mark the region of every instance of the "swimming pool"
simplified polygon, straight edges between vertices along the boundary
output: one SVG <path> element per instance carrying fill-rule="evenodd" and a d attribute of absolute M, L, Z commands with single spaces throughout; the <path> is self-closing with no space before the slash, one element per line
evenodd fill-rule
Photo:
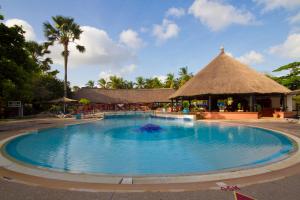
<path fill-rule="evenodd" d="M 176 175 L 206 173 L 224 170 L 247 168 L 274 162 L 284 158 L 294 150 L 293 142 L 287 137 L 279 133 L 263 129 L 240 126 L 233 126 L 217 123 L 198 122 L 174 119 L 165 119 L 142 115 L 131 116 L 116 116 L 90 123 L 42 130 L 17 137 L 9 141 L 4 147 L 5 154 L 18 161 L 30 165 L 71 172 L 140 176 L 141 175 Z"/>

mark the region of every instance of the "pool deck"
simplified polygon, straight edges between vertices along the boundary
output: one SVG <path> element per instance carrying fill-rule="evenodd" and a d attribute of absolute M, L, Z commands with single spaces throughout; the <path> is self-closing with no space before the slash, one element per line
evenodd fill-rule
<path fill-rule="evenodd" d="M 231 191 L 222 191 L 220 187 L 220 181 L 213 181 L 193 183 L 171 184 L 132 185 L 120 184 L 117 185 L 109 184 L 76 183 L 68 181 L 58 181 L 12 172 L 0 167 L 0 199 L 75 199 L 166 199 L 234 199 Z M 300 199 L 299 189 L 300 187 L 300 165 L 296 164 L 287 168 L 259 175 L 251 176 L 243 178 L 229 179 L 222 181 L 229 186 L 233 186 L 237 185 L 240 189 L 240 192 L 254 197 L 258 199 L 270 199 L 274 200 L 279 199 Z M 46 119 L 35 119 L 0 122 L 0 140 L 9 137 L 28 131 L 56 126 L 62 126 L 77 123 L 86 123 L 94 120 L 55 119 L 50 118 Z M 300 124 L 291 123 L 280 119 L 262 119 L 258 120 L 239 120 L 231 121 L 219 120 L 216 122 L 226 123 L 230 123 L 253 126 L 276 130 L 291 134 L 300 138 Z M 127 192 L 129 191 L 137 191 L 135 192 Z"/>

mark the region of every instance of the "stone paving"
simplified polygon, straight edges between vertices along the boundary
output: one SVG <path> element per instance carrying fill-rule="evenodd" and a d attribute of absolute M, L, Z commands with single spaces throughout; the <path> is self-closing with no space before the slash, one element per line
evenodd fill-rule
<path fill-rule="evenodd" d="M 217 189 L 211 190 L 200 190 L 188 192 L 142 192 L 132 193 L 100 192 L 88 192 L 46 188 L 38 186 L 31 186 L 26 184 L 18 183 L 1 178 L 0 181 L 0 200 L 9 200 L 13 199 L 20 200 L 29 200 L 33 199 L 42 200 L 68 199 L 77 200 L 125 200 L 129 199 L 138 200 L 159 200 L 172 199 L 176 200 L 186 199 L 197 200 L 201 199 L 206 200 L 234 200 L 233 193 L 230 191 L 221 191 L 216 184 Z M 280 200 L 291 199 L 295 200 L 300 199 L 300 173 L 297 173 L 275 181 L 263 183 L 259 183 L 239 188 L 241 193 L 254 197 L 258 200 Z M 37 128 L 44 128 L 59 125 L 77 123 L 78 121 L 70 119 L 66 120 L 58 119 L 36 119 L 34 120 L 0 122 L 0 139 L 6 137 L 11 134 L 26 130 L 31 130 Z M 300 124 L 289 123 L 284 120 L 260 120 L 240 121 L 228 121 L 225 123 L 232 123 L 257 126 L 274 129 L 292 134 L 300 137 Z"/>

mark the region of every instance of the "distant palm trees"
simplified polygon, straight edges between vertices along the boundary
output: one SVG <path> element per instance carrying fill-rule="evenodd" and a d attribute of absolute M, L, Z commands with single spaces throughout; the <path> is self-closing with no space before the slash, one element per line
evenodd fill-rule
<path fill-rule="evenodd" d="M 142 77 L 140 76 L 136 78 L 136 83 L 135 81 L 136 88 L 141 89 L 145 87 L 145 79 Z"/>
<path fill-rule="evenodd" d="M 188 72 L 188 67 L 186 66 L 187 67 L 183 67 L 179 69 L 179 87 L 183 86 L 187 81 L 193 77 L 193 74 Z"/>
<path fill-rule="evenodd" d="M 69 44 L 71 43 L 75 43 L 75 40 L 79 40 L 80 38 L 81 33 L 83 32 L 78 24 L 74 22 L 74 18 L 66 17 L 58 15 L 59 16 L 52 17 L 53 23 L 54 21 L 53 26 L 51 23 L 47 22 L 44 23 L 44 33 L 47 38 L 49 42 L 48 44 L 53 46 L 55 42 L 57 42 L 62 45 L 63 45 L 64 49 L 62 53 L 62 55 L 64 58 L 64 68 L 65 72 L 64 83 L 64 97 L 67 97 L 67 72 L 68 58 L 70 53 L 69 50 Z M 76 47 L 78 51 L 83 53 L 85 51 L 85 47 L 80 45 L 76 44 Z"/>
<path fill-rule="evenodd" d="M 193 74 L 188 72 L 188 68 L 186 67 L 181 67 L 178 74 L 179 76 L 177 79 L 174 74 L 170 73 L 167 74 L 165 81 L 160 80 L 158 77 L 149 78 L 145 78 L 141 76 L 137 77 L 135 81 L 136 82 L 125 80 L 121 77 L 115 76 L 117 75 L 111 76 L 107 79 L 102 78 L 97 81 L 98 86 L 99 88 L 108 89 L 130 89 L 134 88 L 139 89 L 165 88 L 172 88 L 177 89 L 183 85 L 185 83 L 191 78 L 193 77 Z M 86 85 L 86 87 L 93 87 L 90 79 Z"/>
<path fill-rule="evenodd" d="M 101 88 L 108 88 L 108 86 L 107 81 L 103 78 L 102 78 L 98 80 L 98 86 Z"/>
<path fill-rule="evenodd" d="M 94 88 L 95 86 L 95 82 L 93 80 L 89 80 L 86 84 L 86 87 L 90 88 Z"/>

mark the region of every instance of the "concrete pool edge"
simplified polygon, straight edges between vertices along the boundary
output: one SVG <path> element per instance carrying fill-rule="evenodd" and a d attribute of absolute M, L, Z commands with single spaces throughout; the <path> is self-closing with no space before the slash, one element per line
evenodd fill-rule
<path fill-rule="evenodd" d="M 299 150 L 300 138 L 284 132 L 272 129 L 264 128 L 257 126 L 249 126 L 255 127 L 273 131 L 280 133 L 288 137 L 294 141 L 297 146 L 296 151 L 283 160 L 263 166 L 246 169 L 229 171 L 225 172 L 221 172 L 210 174 L 197 174 L 174 176 L 145 176 L 135 177 L 117 176 L 89 174 L 78 174 L 63 172 L 56 172 L 51 170 L 43 169 L 36 167 L 26 166 L 8 159 L 1 153 L 0 160 L 0 167 L 10 171 L 22 174 L 26 174 L 31 176 L 40 177 L 45 179 L 49 179 L 62 181 L 66 181 L 78 183 L 88 183 L 109 184 L 118 185 L 127 184 L 132 185 L 147 184 L 145 185 L 154 184 L 179 183 L 194 183 L 216 181 L 240 178 L 258 175 L 280 170 L 300 163 L 300 154 Z M 0 149 L 8 141 L 14 138 L 28 133 L 22 133 L 17 135 L 6 138 L 0 141 Z M 246 124 L 241 126 L 247 126 Z"/>

